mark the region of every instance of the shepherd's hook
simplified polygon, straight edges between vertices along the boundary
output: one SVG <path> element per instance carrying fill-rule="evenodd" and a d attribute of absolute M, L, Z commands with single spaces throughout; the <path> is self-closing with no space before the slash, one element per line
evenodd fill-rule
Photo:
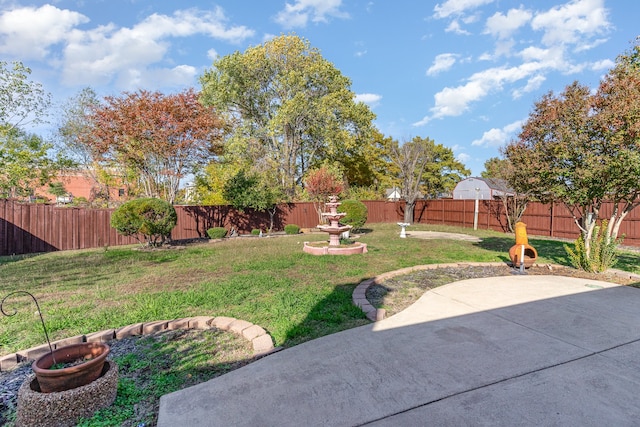
<path fill-rule="evenodd" d="M 14 316 L 18 310 L 14 309 L 13 313 L 6 313 L 3 307 L 5 300 L 11 296 L 18 294 L 25 294 L 31 297 L 36 305 L 46 339 L 51 353 L 53 353 L 53 351 L 43 317 L 37 300 L 34 295 L 26 291 L 21 290 L 15 291 L 10 293 L 4 297 L 0 303 L 0 311 L 4 315 L 8 317 Z"/>

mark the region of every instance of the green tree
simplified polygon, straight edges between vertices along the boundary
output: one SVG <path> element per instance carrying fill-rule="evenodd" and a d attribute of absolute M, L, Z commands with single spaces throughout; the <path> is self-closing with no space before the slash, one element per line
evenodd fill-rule
<path fill-rule="evenodd" d="M 462 163 L 456 160 L 452 150 L 427 138 L 416 137 L 412 140 L 399 145 L 396 141 L 391 148 L 391 161 L 397 170 L 396 178 L 399 182 L 405 203 L 404 222 L 413 223 L 413 214 L 417 198 L 429 195 L 434 196 L 443 191 L 451 191 L 462 178 L 467 176 L 471 173 Z"/>
<path fill-rule="evenodd" d="M 61 197 L 66 195 L 67 191 L 63 183 L 61 182 L 49 182 L 49 185 L 48 192 L 53 195 L 57 197 Z"/>
<path fill-rule="evenodd" d="M 224 154 L 229 158 L 241 157 L 269 171 L 285 194 L 292 198 L 306 171 L 326 159 L 335 160 L 361 145 L 371 131 L 374 115 L 365 104 L 354 102 L 354 94 L 350 89 L 351 82 L 305 40 L 295 35 L 282 35 L 260 45 L 247 49 L 244 53 L 236 52 L 216 60 L 213 65 L 201 78 L 203 103 L 228 112 L 228 122 L 233 125 Z"/>
<path fill-rule="evenodd" d="M 390 151 L 393 144 L 393 138 L 385 136 L 375 128 L 369 137 L 359 146 L 357 150 L 353 150 L 337 161 L 343 166 L 345 184 L 350 193 L 369 193 L 373 192 L 376 197 L 384 197 L 384 191 L 392 185 L 390 169 L 394 167 L 390 161 Z"/>
<path fill-rule="evenodd" d="M 40 83 L 30 80 L 31 69 L 18 62 L 9 63 L 4 61 L 0 61 L 0 126 L 4 132 L 30 124 L 35 124 L 43 121 L 51 102 L 50 95 L 45 91 Z"/>
<path fill-rule="evenodd" d="M 196 196 L 196 202 L 205 205 L 224 205 L 231 204 L 229 200 L 225 199 L 224 194 L 224 185 L 240 171 L 240 166 L 236 164 L 232 164 L 224 161 L 216 161 L 209 164 L 198 172 L 195 176 Z"/>
<path fill-rule="evenodd" d="M 36 189 L 48 183 L 58 170 L 68 166 L 68 161 L 60 156 L 54 159 L 50 158 L 48 152 L 52 148 L 52 144 L 45 142 L 39 136 L 27 133 L 16 128 L 6 128 L 0 127 L 0 197 L 7 198 L 23 198 L 35 194 Z"/>
<path fill-rule="evenodd" d="M 259 212 L 267 212 L 270 217 L 269 233 L 273 228 L 275 215 L 277 212 L 277 204 L 282 199 L 277 189 L 260 180 L 258 176 L 254 175 L 248 175 L 245 171 L 241 170 L 233 177 L 226 182 L 223 189 L 223 197 L 230 202 L 232 206 L 240 211 L 247 209 L 252 209 Z"/>
<path fill-rule="evenodd" d="M 491 157 L 485 161 L 484 166 L 484 171 L 480 173 L 483 178 L 498 179 L 506 179 L 507 177 L 505 173 L 507 168 L 512 167 L 508 159 L 502 159 L 498 157 Z"/>

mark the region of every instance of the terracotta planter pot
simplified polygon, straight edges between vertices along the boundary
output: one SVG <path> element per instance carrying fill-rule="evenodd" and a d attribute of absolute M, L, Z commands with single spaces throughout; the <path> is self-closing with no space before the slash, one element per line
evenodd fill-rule
<path fill-rule="evenodd" d="M 38 358 L 32 365 L 37 380 L 43 393 L 57 392 L 64 391 L 86 385 L 97 379 L 101 374 L 107 356 L 110 350 L 108 345 L 104 343 L 82 343 L 61 347 Z M 55 355 L 55 363 L 68 363 L 73 362 L 79 359 L 86 359 L 87 361 L 70 367 L 59 369 L 50 369 L 54 362 Z"/>

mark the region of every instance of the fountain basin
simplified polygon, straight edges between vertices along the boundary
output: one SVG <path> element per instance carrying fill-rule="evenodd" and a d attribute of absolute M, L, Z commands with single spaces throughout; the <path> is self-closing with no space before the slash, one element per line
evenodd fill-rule
<path fill-rule="evenodd" d="M 319 242 L 304 242 L 303 251 L 313 255 L 349 255 L 367 253 L 367 244 L 358 242 L 348 245 L 340 245 L 338 246 L 325 244 L 321 246 L 315 246 Z"/>

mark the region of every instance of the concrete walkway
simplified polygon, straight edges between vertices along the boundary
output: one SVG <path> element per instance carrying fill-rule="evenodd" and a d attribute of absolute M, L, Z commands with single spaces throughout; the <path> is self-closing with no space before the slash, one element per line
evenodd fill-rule
<path fill-rule="evenodd" d="M 164 396 L 161 400 L 158 426 L 347 426 L 364 425 L 387 426 L 461 426 L 466 425 L 543 426 L 631 426 L 640 423 L 640 406 L 636 400 L 640 390 L 640 290 L 597 281 L 555 276 L 511 276 L 455 282 L 428 292 L 416 303 L 399 314 L 379 322 L 325 337 L 270 355 L 247 366 L 202 384 Z"/>

